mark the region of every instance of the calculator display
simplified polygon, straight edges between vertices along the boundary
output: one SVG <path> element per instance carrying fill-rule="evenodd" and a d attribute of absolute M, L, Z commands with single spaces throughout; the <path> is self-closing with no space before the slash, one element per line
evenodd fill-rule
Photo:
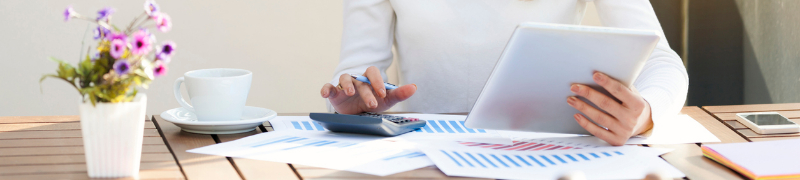
<path fill-rule="evenodd" d="M 744 116 L 747 120 L 759 126 L 772 125 L 788 125 L 795 124 L 795 123 L 790 121 L 782 116 L 778 114 L 750 114 L 752 115 L 748 115 Z"/>

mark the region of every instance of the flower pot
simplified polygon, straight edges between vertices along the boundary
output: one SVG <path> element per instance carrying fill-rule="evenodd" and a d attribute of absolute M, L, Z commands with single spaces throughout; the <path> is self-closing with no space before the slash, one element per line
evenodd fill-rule
<path fill-rule="evenodd" d="M 143 93 L 139 93 L 133 102 L 115 103 L 97 103 L 95 107 L 89 102 L 79 102 L 79 108 L 81 121 L 81 126 L 88 176 L 93 178 L 100 177 L 137 177 L 139 172 L 143 139 L 143 134 L 145 121 L 146 95 Z"/>

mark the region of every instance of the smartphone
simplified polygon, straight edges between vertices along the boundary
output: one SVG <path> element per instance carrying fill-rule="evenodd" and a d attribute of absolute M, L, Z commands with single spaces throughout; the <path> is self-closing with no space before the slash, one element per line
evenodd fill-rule
<path fill-rule="evenodd" d="M 800 132 L 800 126 L 787 118 L 776 112 L 759 112 L 755 113 L 737 113 L 736 115 L 738 121 L 748 127 L 752 130 L 760 134 L 768 134 L 791 133 L 796 133 Z"/>

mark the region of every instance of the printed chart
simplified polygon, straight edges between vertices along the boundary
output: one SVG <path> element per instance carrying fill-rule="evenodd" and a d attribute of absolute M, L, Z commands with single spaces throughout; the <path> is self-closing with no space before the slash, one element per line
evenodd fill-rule
<path fill-rule="evenodd" d="M 279 162 L 292 163 L 325 168 L 351 171 L 382 176 L 429 166 L 433 164 L 425 154 L 415 148 L 412 143 L 387 140 L 380 137 L 349 134 L 339 134 L 327 132 L 316 132 L 312 131 L 301 133 L 290 131 L 277 131 L 250 136 L 239 140 L 189 150 L 188 152 L 224 156 Z"/>
<path fill-rule="evenodd" d="M 605 147 L 581 149 L 575 149 L 552 151 L 511 151 L 504 149 L 480 148 L 466 148 L 450 145 L 451 146 L 441 145 L 443 146 L 420 147 L 433 162 L 446 174 L 450 176 L 462 176 L 507 179 L 526 179 L 532 177 L 547 179 L 555 179 L 567 172 L 578 170 L 582 171 L 589 177 L 600 179 L 641 179 L 648 173 L 655 169 L 665 170 L 673 177 L 677 178 L 684 177 L 682 173 L 667 163 L 658 156 L 661 152 L 652 148 L 630 146 L 618 147 Z"/>
<path fill-rule="evenodd" d="M 457 133 L 487 133 L 487 131 L 483 129 L 476 129 L 466 128 L 464 125 L 464 121 L 450 120 L 426 120 L 426 126 L 423 127 L 412 132 L 423 133 L 448 133 L 452 134 Z M 282 121 L 284 122 L 277 121 L 276 124 L 284 123 L 283 126 L 288 125 L 291 129 L 295 130 L 316 131 L 328 131 L 320 124 L 312 120 L 291 120 L 287 121 Z M 272 126 L 278 126 L 277 124 Z"/>
<path fill-rule="evenodd" d="M 485 148 L 493 149 L 498 150 L 521 151 L 535 151 L 558 150 L 578 149 L 589 148 L 596 148 L 600 146 L 590 144 L 586 144 L 577 142 L 573 142 L 564 140 L 568 138 L 555 138 L 553 139 L 535 139 L 524 141 L 513 141 L 512 145 L 504 144 L 483 143 L 477 142 L 460 142 L 458 143 L 467 146 Z"/>

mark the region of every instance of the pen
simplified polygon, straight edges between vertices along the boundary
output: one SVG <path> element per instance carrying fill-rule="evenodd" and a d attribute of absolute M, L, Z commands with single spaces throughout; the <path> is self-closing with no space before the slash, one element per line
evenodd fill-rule
<path fill-rule="evenodd" d="M 368 78 L 366 77 L 354 74 L 350 74 L 354 79 L 365 83 L 371 84 Z M 398 88 L 398 86 L 388 83 L 384 82 L 384 86 L 386 90 L 390 90 Z"/>

